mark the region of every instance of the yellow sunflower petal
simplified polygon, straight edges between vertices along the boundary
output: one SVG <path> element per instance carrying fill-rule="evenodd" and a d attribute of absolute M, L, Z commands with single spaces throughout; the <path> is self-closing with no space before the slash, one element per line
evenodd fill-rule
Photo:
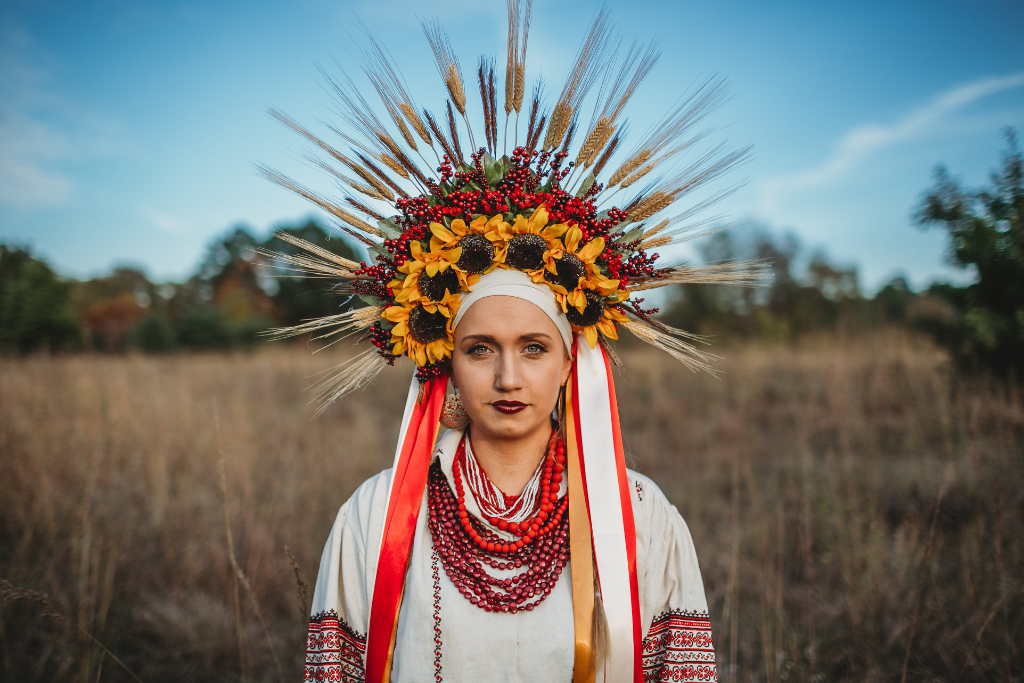
<path fill-rule="evenodd" d="M 402 321 L 395 324 L 391 331 L 393 335 L 401 337 L 408 334 L 408 325 L 406 321 Z"/>
<path fill-rule="evenodd" d="M 595 325 L 584 328 L 584 332 L 588 343 L 591 348 L 595 348 L 598 340 L 598 332 Z"/>
<path fill-rule="evenodd" d="M 415 361 L 419 366 L 423 366 L 427 364 L 427 358 L 424 346 L 418 343 L 415 348 L 410 350 L 414 352 Z"/>
<path fill-rule="evenodd" d="M 403 340 L 399 339 L 397 340 L 393 340 L 394 345 L 391 352 L 392 353 L 397 356 L 401 355 L 406 351 L 406 346 Z"/>
<path fill-rule="evenodd" d="M 597 237 L 589 242 L 581 249 L 577 255 L 580 259 L 586 262 L 591 262 L 604 250 L 605 242 L 604 237 Z"/>
<path fill-rule="evenodd" d="M 538 231 L 547 224 L 549 215 L 545 205 L 542 204 L 536 208 L 530 219 L 531 226 Z"/>
<path fill-rule="evenodd" d="M 468 232 L 468 230 L 465 221 L 462 219 L 454 219 L 451 223 L 451 229 L 456 235 L 461 236 L 465 236 Z"/>
<path fill-rule="evenodd" d="M 450 263 L 454 264 L 460 259 L 462 251 L 462 247 L 456 247 L 456 248 L 447 250 L 443 252 L 441 258 Z"/>
<path fill-rule="evenodd" d="M 598 280 L 595 284 L 595 291 L 596 291 L 603 296 L 608 296 L 618 291 L 619 281 L 604 278 L 606 279 Z"/>
<path fill-rule="evenodd" d="M 601 318 L 596 325 L 599 331 L 607 337 L 614 340 L 618 340 L 616 324 L 607 318 Z"/>
<path fill-rule="evenodd" d="M 383 318 L 391 322 L 399 322 L 408 319 L 409 315 L 408 309 L 402 306 L 391 306 L 386 308 L 382 314 Z"/>
<path fill-rule="evenodd" d="M 563 241 L 568 252 L 575 253 L 579 243 L 582 238 L 582 230 L 577 226 L 571 226 L 565 233 L 563 237 Z"/>
<path fill-rule="evenodd" d="M 618 308 L 614 307 L 606 307 L 604 314 L 605 318 L 615 321 L 622 322 L 628 321 L 628 319 Z"/>
<path fill-rule="evenodd" d="M 570 227 L 568 224 L 562 223 L 560 224 L 548 225 L 540 231 L 540 234 L 547 239 L 556 239 L 564 234 Z"/>

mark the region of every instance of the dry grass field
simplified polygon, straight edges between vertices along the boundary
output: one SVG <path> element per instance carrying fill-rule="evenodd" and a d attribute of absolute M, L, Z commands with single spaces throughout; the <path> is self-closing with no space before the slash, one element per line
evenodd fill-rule
<path fill-rule="evenodd" d="M 616 377 L 626 442 L 635 467 L 658 481 L 693 531 L 711 608 L 722 681 L 1021 681 L 1024 674 L 1024 404 L 1021 395 L 987 382 L 954 380 L 941 352 L 923 340 L 892 331 L 861 338 L 821 338 L 792 347 L 721 347 L 722 379 L 692 374 L 643 349 L 623 349 L 627 369 Z M 4 681 L 300 681 L 306 619 L 296 575 L 309 586 L 337 508 L 364 478 L 389 465 L 410 368 L 395 372 L 314 420 L 302 392 L 311 375 L 337 360 L 299 347 L 236 355 L 33 358 L 0 361 L 0 672 Z"/>

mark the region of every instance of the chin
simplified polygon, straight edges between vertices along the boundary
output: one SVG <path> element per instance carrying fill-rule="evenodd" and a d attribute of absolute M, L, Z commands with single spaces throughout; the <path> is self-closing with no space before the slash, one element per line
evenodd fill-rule
<path fill-rule="evenodd" d="M 528 413 L 532 412 L 528 410 L 518 414 L 508 415 L 497 414 L 488 416 L 486 420 L 471 420 L 470 427 L 476 426 L 479 431 L 483 430 L 495 436 L 510 439 L 520 438 L 530 434 L 537 429 L 540 423 L 534 415 Z M 541 426 L 546 427 L 546 421 Z"/>

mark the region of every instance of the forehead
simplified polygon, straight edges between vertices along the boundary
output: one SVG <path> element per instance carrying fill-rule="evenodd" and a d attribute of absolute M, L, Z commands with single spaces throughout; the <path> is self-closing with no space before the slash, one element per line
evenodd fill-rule
<path fill-rule="evenodd" d="M 538 306 L 521 298 L 499 295 L 486 297 L 476 301 L 463 315 L 455 331 L 456 340 L 469 335 L 486 335 L 498 338 L 517 338 L 525 335 L 543 333 L 555 338 L 560 338 L 559 332 L 553 321 Z"/>

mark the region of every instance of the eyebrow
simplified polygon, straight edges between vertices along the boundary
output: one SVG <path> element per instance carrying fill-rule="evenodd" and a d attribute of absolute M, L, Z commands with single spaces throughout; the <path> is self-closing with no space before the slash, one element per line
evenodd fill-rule
<path fill-rule="evenodd" d="M 470 341 L 479 342 L 485 342 L 496 343 L 499 341 L 494 336 L 483 334 L 476 334 L 474 335 L 468 335 L 462 339 L 463 343 Z M 535 333 L 530 333 L 519 336 L 516 341 L 520 342 L 530 340 L 545 340 L 550 342 L 553 338 L 546 333 L 540 332 Z"/>

